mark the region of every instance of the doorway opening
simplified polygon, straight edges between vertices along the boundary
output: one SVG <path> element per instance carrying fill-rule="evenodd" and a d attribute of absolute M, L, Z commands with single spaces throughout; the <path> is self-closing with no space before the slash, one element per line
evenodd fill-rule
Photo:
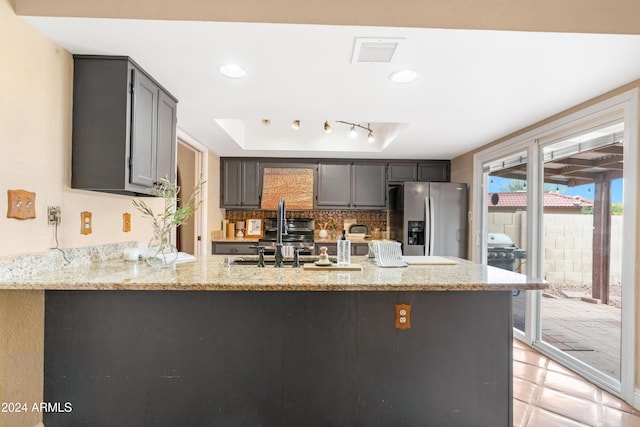
<path fill-rule="evenodd" d="M 178 129 L 177 170 L 177 183 L 181 189 L 178 203 L 188 200 L 196 186 L 201 176 L 208 177 L 208 149 L 191 137 Z M 195 256 L 208 254 L 205 235 L 207 228 L 207 215 L 208 205 L 207 201 L 208 185 L 206 181 L 201 190 L 201 195 L 203 202 L 191 218 L 176 230 L 176 246 L 178 250 Z"/>

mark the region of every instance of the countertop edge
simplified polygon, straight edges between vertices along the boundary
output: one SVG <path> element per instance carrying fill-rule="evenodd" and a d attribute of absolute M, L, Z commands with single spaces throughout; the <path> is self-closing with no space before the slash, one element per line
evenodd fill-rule
<path fill-rule="evenodd" d="M 547 285 L 541 283 L 459 284 L 452 283 L 444 284 L 406 284 L 390 285 L 386 284 L 376 285 L 323 284 L 279 285 L 258 284 L 232 285 L 209 283 L 130 283 L 126 282 L 102 283 L 39 283 L 0 283 L 0 291 L 22 290 L 47 291 L 67 291 L 71 290 L 86 291 L 98 291 L 102 290 L 115 291 L 215 291 L 244 292 L 258 291 L 265 292 L 290 291 L 302 292 L 347 292 L 351 291 L 370 292 L 399 292 L 420 291 L 443 292 L 484 291 L 545 290 Z"/>
<path fill-rule="evenodd" d="M 21 290 L 121 290 L 144 291 L 264 291 L 373 292 L 389 291 L 394 292 L 425 291 L 441 292 L 539 290 L 549 288 L 546 281 L 516 273 L 459 259 L 455 265 L 423 265 L 400 268 L 379 268 L 371 260 L 364 257 L 353 257 L 351 261 L 362 266 L 362 271 L 318 271 L 299 268 L 266 268 L 260 269 L 255 266 L 227 265 L 225 256 L 205 256 L 194 261 L 177 264 L 173 269 L 155 269 L 142 264 L 128 264 L 118 260 L 77 267 L 24 278 L 14 278 L 0 282 L 0 291 Z"/>

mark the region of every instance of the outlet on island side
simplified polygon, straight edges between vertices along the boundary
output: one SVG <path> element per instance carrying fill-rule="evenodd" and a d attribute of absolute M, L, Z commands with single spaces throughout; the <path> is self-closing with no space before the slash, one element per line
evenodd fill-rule
<path fill-rule="evenodd" d="M 395 328 L 401 330 L 406 330 L 411 328 L 410 316 L 411 312 L 411 304 L 395 304 Z"/>

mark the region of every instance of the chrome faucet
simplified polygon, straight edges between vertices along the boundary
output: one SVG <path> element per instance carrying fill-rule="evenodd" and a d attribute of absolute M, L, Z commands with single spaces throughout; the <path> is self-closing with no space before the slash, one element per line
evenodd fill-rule
<path fill-rule="evenodd" d="M 286 217 L 286 211 L 284 198 L 281 197 L 278 202 L 277 223 L 277 235 L 276 239 L 275 262 L 274 267 L 284 267 L 283 259 L 284 259 L 282 251 L 283 243 L 283 235 L 288 235 L 288 229 Z"/>

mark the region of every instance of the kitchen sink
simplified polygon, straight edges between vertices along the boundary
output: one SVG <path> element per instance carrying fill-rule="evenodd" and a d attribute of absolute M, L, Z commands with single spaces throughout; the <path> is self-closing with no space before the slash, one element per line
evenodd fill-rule
<path fill-rule="evenodd" d="M 233 265 L 241 265 L 258 266 L 259 255 L 245 255 L 243 256 L 231 256 L 226 259 L 226 263 Z M 317 255 L 300 255 L 300 265 L 317 261 L 320 257 Z M 272 255 L 265 255 L 264 258 L 265 267 L 273 267 L 276 258 Z M 284 264 L 290 266 L 293 264 L 293 257 L 284 257 Z M 337 262 L 337 258 L 333 255 L 328 258 L 333 262 Z"/>

